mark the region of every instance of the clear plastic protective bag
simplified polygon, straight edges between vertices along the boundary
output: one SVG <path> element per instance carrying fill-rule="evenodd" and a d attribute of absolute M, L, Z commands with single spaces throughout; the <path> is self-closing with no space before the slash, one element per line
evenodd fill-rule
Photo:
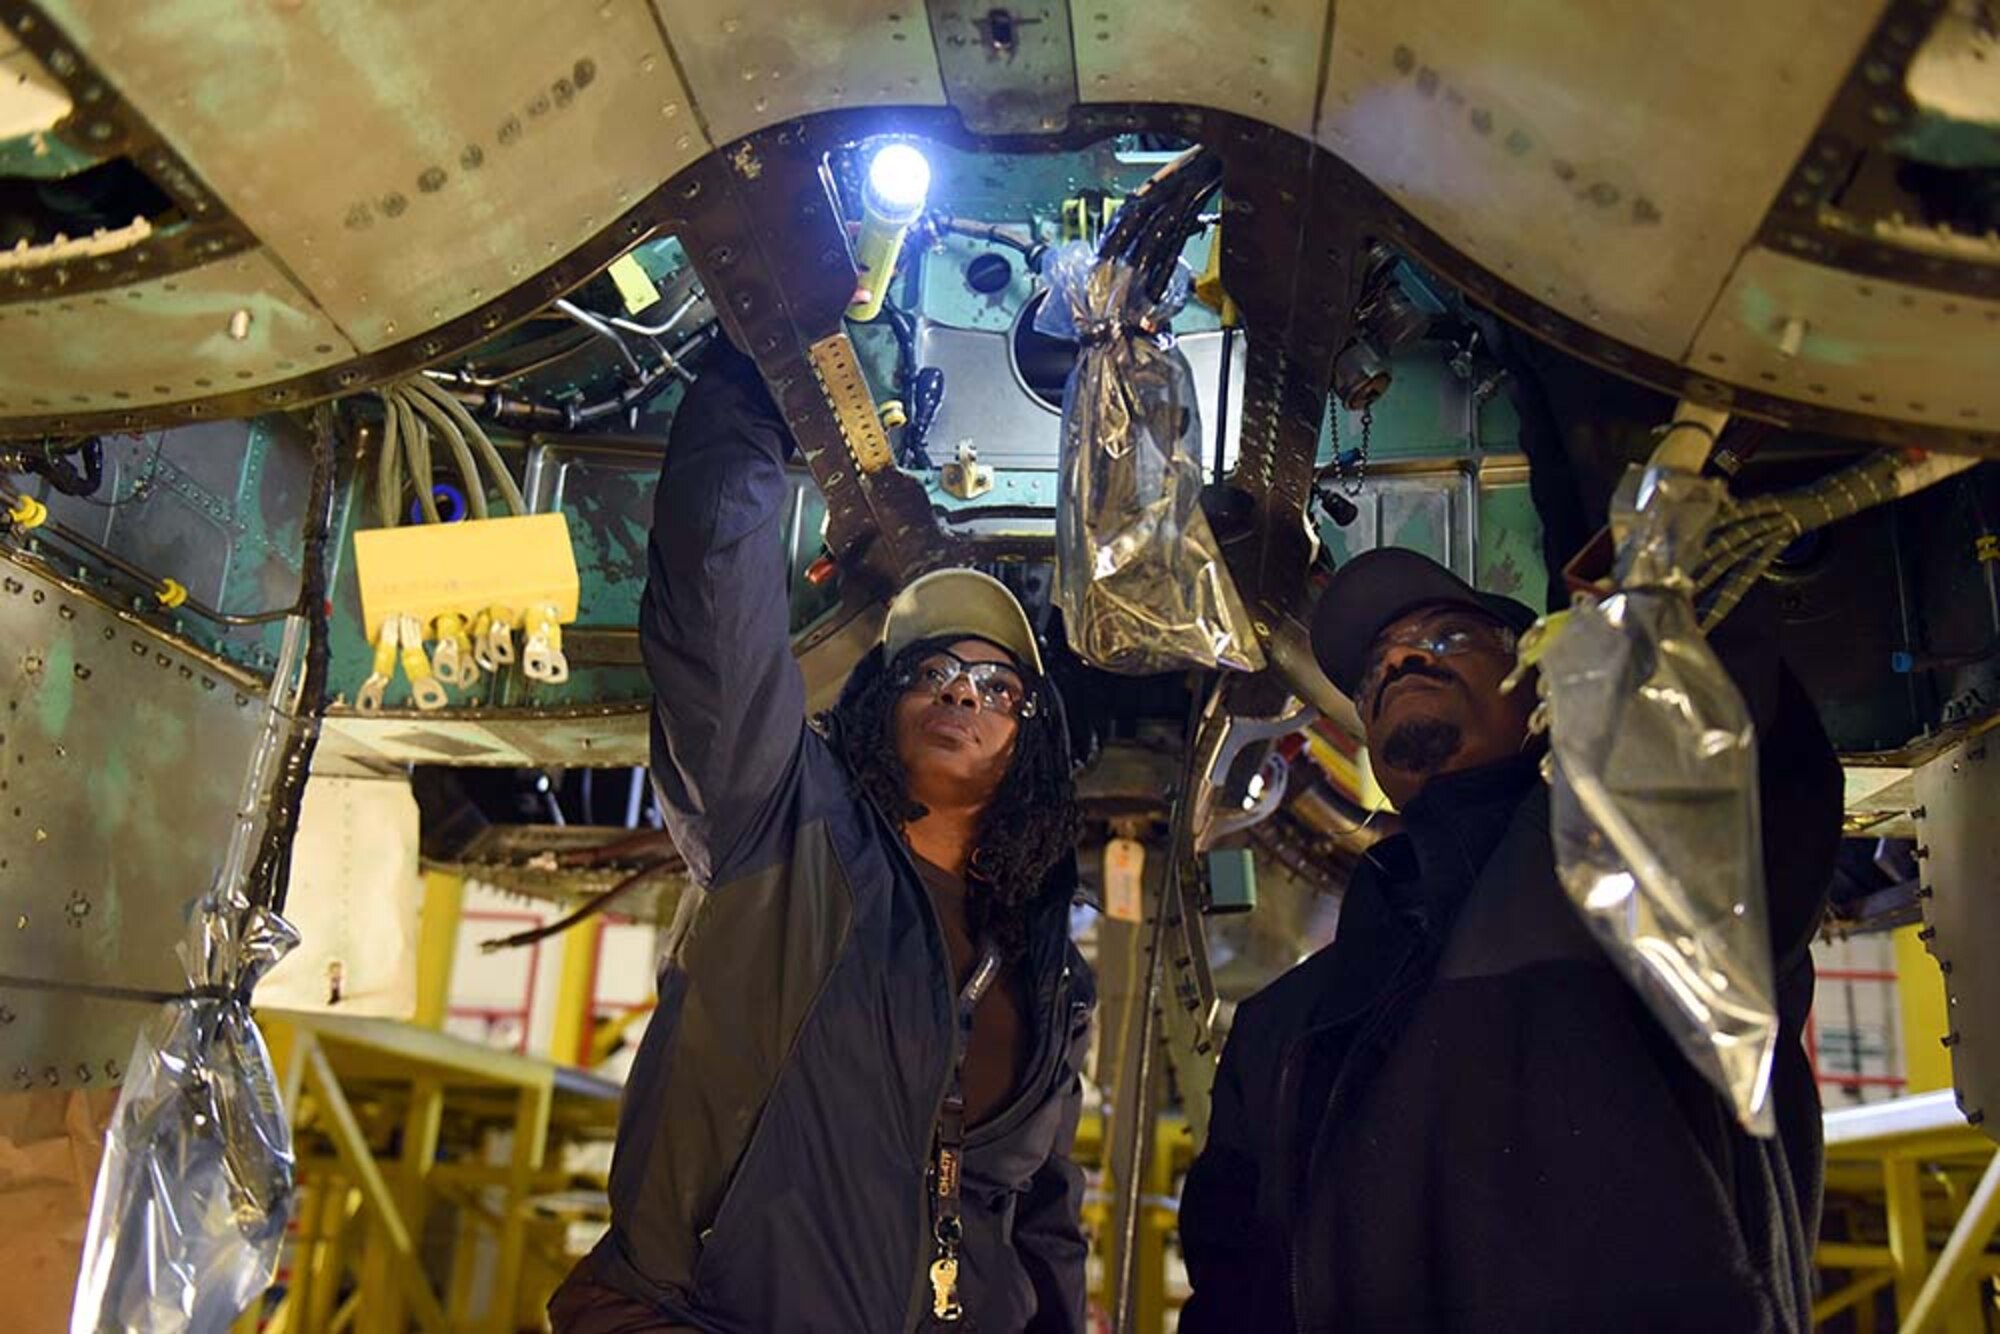
<path fill-rule="evenodd" d="M 1768 1090 L 1778 1026 L 1763 877 L 1755 733 L 1745 700 L 1698 628 L 1688 572 L 1727 496 L 1721 484 L 1684 473 L 1633 468 L 1614 499 L 1615 593 L 1598 601 L 1581 600 L 1539 647 L 1540 690 L 1547 704 L 1551 739 L 1552 833 L 1560 882 L 1590 927 L 1692 1064 L 1723 1094 L 1746 1129 L 1767 1137 L 1776 1129 Z"/>
<path fill-rule="evenodd" d="M 1121 258 L 1100 258 L 1090 245 L 1076 241 L 1052 251 L 1043 269 L 1050 291 L 1035 319 L 1037 331 L 1082 344 L 1064 396 L 1057 516 L 1057 595 L 1072 648 L 1105 671 L 1138 675 L 1195 667 L 1258 670 L 1265 664 L 1249 620 L 1201 507 L 1203 434 L 1191 370 L 1166 328 L 1188 297 L 1192 274 L 1179 263 L 1162 299 L 1151 298 L 1133 266 Z"/>
<path fill-rule="evenodd" d="M 285 919 L 235 895 L 216 892 L 202 898 L 180 953 L 189 973 L 190 995 L 164 1003 L 135 1043 L 99 1170 L 72 1313 L 71 1334 L 225 1330 L 270 1285 L 291 1213 L 294 1182 L 290 1129 L 267 1052 L 246 999 L 257 980 L 298 943 Z"/>

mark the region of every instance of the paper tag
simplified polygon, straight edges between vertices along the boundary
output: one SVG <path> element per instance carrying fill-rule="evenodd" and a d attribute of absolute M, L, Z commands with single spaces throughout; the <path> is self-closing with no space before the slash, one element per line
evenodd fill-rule
<path fill-rule="evenodd" d="M 660 299 L 658 290 L 634 254 L 628 253 L 612 263 L 608 270 L 629 313 L 635 314 L 649 307 Z"/>
<path fill-rule="evenodd" d="M 1104 854 L 1104 906 L 1106 915 L 1112 919 L 1136 923 L 1143 920 L 1143 896 L 1142 889 L 1145 852 L 1144 845 L 1134 839 L 1114 838 L 1106 842 Z"/>

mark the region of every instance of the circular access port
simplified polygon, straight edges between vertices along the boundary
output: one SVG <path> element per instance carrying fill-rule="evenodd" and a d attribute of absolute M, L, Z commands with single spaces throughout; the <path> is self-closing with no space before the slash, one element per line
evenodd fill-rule
<path fill-rule="evenodd" d="M 1051 337 L 1034 330 L 1035 317 L 1048 297 L 1044 289 L 1023 304 L 1010 335 L 1010 360 L 1017 380 L 1023 388 L 1048 407 L 1060 411 L 1069 375 L 1079 357 L 1078 345 L 1068 340 Z"/>
<path fill-rule="evenodd" d="M 991 252 L 975 256 L 965 269 L 965 280 L 969 288 L 977 294 L 991 296 L 1004 290 L 1013 282 L 1014 264 L 1005 256 Z"/>

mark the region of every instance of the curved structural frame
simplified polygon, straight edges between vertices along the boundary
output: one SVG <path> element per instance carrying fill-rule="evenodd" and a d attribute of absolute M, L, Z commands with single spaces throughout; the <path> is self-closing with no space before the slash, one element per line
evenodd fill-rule
<path fill-rule="evenodd" d="M 1176 135 L 1216 146 L 1228 162 L 1227 282 L 1250 316 L 1250 413 L 1303 411 L 1325 386 L 1317 362 L 1343 342 L 1354 246 L 1377 237 L 1410 252 L 1512 321 L 1601 365 L 1664 389 L 1805 430 L 2000 454 L 2000 389 L 1979 354 L 2000 336 L 2000 254 L 1989 239 L 1913 234 L 1841 211 L 1838 184 L 1917 115 L 1903 77 L 1947 7 L 1939 0 L 1793 0 L 1748 7 L 1711 0 L 1641 17 L 1425 0 L 1269 0 L 1244 12 L 1215 0 L 1083 0 L 978 10 L 945 0 L 913 13 L 876 0 L 834 0 L 806 14 L 720 4 L 604 0 L 590 26 L 549 0 L 500 0 L 458 31 L 434 14 L 377 15 L 337 31 L 306 7 L 275 7 L 231 25 L 193 3 L 155 14 L 107 0 L 0 0 L 0 18 L 66 87 L 80 110 L 64 135 L 135 150 L 134 161 L 187 205 L 185 231 L 223 239 L 219 253 L 161 241 L 144 276 L 72 262 L 21 267 L 0 289 L 0 435 L 125 430 L 307 405 L 451 358 L 568 292 L 637 241 L 663 232 L 721 235 L 718 190 L 760 208 L 768 263 L 736 268 L 696 255 L 732 323 L 782 316 L 806 344 L 839 330 L 802 291 L 845 285 L 847 255 L 828 215 L 817 166 L 826 150 L 889 129 L 991 151 L 1048 152 L 1128 131 Z M 330 125 L 369 142 L 369 155 L 326 154 Z M 291 69 L 283 87 L 254 72 L 264 62 Z"/>

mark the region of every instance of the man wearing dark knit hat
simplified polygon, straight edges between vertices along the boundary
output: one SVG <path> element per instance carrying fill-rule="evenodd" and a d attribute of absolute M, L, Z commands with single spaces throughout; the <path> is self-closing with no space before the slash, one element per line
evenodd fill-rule
<path fill-rule="evenodd" d="M 1817 1231 L 1821 1165 L 1817 1092 L 1799 1039 L 1813 988 L 1808 947 L 1821 916 L 1838 840 L 1841 772 L 1809 701 L 1780 663 L 1755 609 L 1739 609 L 1713 641 L 1757 720 L 1768 895 L 1782 1028 L 1773 1089 L 1779 1135 L 1751 1137 L 1616 971 L 1562 891 L 1555 874 L 1540 740 L 1528 732 L 1533 690 L 1501 691 L 1531 609 L 1472 588 L 1436 562 L 1406 549 L 1379 549 L 1339 569 L 1316 608 L 1312 642 L 1321 666 L 1359 710 L 1375 775 L 1400 812 L 1402 831 L 1373 847 L 1348 884 L 1336 941 L 1239 1006 L 1218 1074 L 1208 1142 L 1186 1179 L 1180 1228 L 1193 1294 L 1179 1325 L 1184 1334 L 1245 1330 L 1801 1330 L 1810 1326 L 1811 1243 Z"/>

